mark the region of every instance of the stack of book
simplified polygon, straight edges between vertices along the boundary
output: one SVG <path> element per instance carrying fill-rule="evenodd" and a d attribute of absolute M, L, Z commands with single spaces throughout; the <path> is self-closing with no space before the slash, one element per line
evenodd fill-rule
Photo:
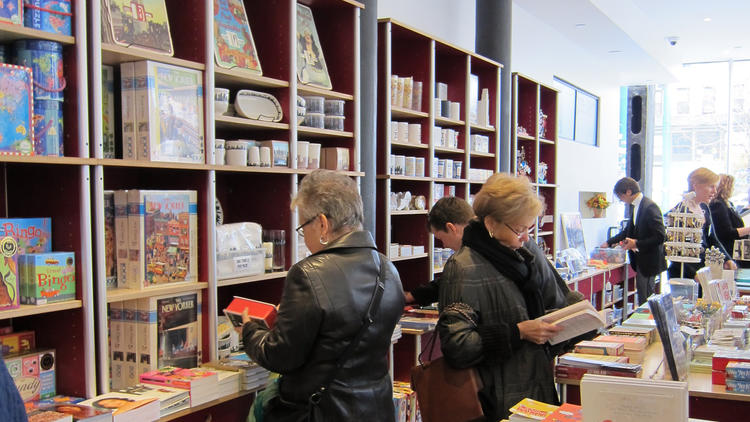
<path fill-rule="evenodd" d="M 235 371 L 229 371 L 211 368 L 211 371 L 216 373 L 218 377 L 217 397 L 222 397 L 237 393 L 240 391 L 240 381 L 239 372 Z"/>
<path fill-rule="evenodd" d="M 126 397 L 130 397 L 135 400 L 140 400 L 150 398 L 156 398 L 160 404 L 160 416 L 162 417 L 190 407 L 190 401 L 189 390 L 164 386 L 159 386 L 144 384 L 138 384 L 125 389 L 114 391 Z"/>
<path fill-rule="evenodd" d="M 648 307 L 641 306 L 636 308 L 633 314 L 622 323 L 622 326 L 627 327 L 643 327 L 652 328 L 656 327 L 656 323 L 650 310 Z"/>
<path fill-rule="evenodd" d="M 190 406 L 193 407 L 213 400 L 219 397 L 218 392 L 218 375 L 214 372 L 208 371 L 197 368 L 190 369 L 186 369 L 171 367 L 165 367 L 158 370 L 148 372 L 140 375 L 140 379 L 141 383 L 180 388 L 189 390 L 190 394 Z"/>
<path fill-rule="evenodd" d="M 235 352 L 226 358 L 202 364 L 203 367 L 227 371 L 236 371 L 238 374 L 238 385 L 241 390 L 252 390 L 264 387 L 269 381 L 270 372 L 251 360 L 244 352 Z"/>
<path fill-rule="evenodd" d="M 636 336 L 645 337 L 647 345 L 651 344 L 655 338 L 655 327 L 649 327 L 627 326 L 618 325 L 611 328 L 608 331 L 610 335 L 623 336 Z"/>
<path fill-rule="evenodd" d="M 423 313 L 409 312 L 408 314 L 404 314 L 399 322 L 403 330 L 406 329 L 426 331 L 431 331 L 435 329 L 438 319 L 437 315 Z"/>
<path fill-rule="evenodd" d="M 414 422 L 421 421 L 421 415 L 419 411 L 416 392 L 411 387 L 410 382 L 394 381 L 393 384 L 394 402 L 396 405 L 396 422 Z"/>
<path fill-rule="evenodd" d="M 748 342 L 748 335 L 750 331 L 746 328 L 729 328 L 725 327 L 712 332 L 709 344 L 718 346 L 735 347 L 742 349 L 747 348 Z"/>
<path fill-rule="evenodd" d="M 727 364 L 725 371 L 726 373 L 726 391 L 745 394 L 750 394 L 750 363 L 744 362 L 731 362 Z"/>
<path fill-rule="evenodd" d="M 735 351 L 719 351 L 715 352 L 712 358 L 712 384 L 719 385 L 726 385 L 726 367 L 731 362 L 750 362 L 750 351 L 746 350 L 741 351 L 737 350 Z"/>
<path fill-rule="evenodd" d="M 647 345 L 647 341 L 644 337 L 624 336 L 606 335 L 602 335 L 595 338 L 594 341 L 597 342 L 622 343 L 624 347 L 623 355 L 629 357 L 629 363 L 642 363 L 645 356 L 645 349 Z"/>
<path fill-rule="evenodd" d="M 555 367 L 555 376 L 558 381 L 567 381 L 580 380 L 586 373 L 636 378 L 641 376 L 642 372 L 642 368 L 640 364 L 633 364 L 626 361 L 628 358 L 624 356 L 611 356 L 575 353 L 568 353 L 558 357 Z"/>
<path fill-rule="evenodd" d="M 97 410 L 112 411 L 112 422 L 131 422 L 133 421 L 146 422 L 158 421 L 160 417 L 160 404 L 158 399 L 152 398 L 141 399 L 135 398 L 129 394 L 114 392 L 109 392 L 79 403 L 79 404 L 92 407 Z"/>

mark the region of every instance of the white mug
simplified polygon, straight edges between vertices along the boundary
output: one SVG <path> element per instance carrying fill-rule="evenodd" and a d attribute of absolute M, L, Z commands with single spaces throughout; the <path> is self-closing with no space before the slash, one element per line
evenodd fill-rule
<path fill-rule="evenodd" d="M 270 147 L 265 146 L 261 146 L 263 147 L 260 147 L 260 166 L 263 167 L 271 167 L 271 152 Z"/>
<path fill-rule="evenodd" d="M 226 164 L 234 166 L 247 166 L 247 154 L 246 150 L 242 149 L 226 149 Z"/>

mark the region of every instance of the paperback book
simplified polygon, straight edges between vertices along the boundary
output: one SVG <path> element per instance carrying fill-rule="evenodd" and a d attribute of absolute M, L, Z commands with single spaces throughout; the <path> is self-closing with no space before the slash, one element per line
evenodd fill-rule
<path fill-rule="evenodd" d="M 145 384 L 137 384 L 114 392 L 130 397 L 135 400 L 154 398 L 158 400 L 160 404 L 160 414 L 162 417 L 190 407 L 190 402 L 189 391 L 185 389 L 176 388 L 165 386 L 160 386 Z"/>
<path fill-rule="evenodd" d="M 276 318 L 277 310 L 275 305 L 269 303 L 237 296 L 235 296 L 231 303 L 224 309 L 224 313 L 235 327 L 243 327 L 242 316 L 245 309 L 247 309 L 249 317 L 253 320 L 260 323 L 267 328 L 273 327 Z"/>
<path fill-rule="evenodd" d="M 116 260 L 115 221 L 115 216 L 114 191 L 109 190 L 105 190 L 103 194 L 104 216 L 105 255 L 105 266 L 106 288 L 112 289 L 117 287 Z"/>
<path fill-rule="evenodd" d="M 251 32 L 243 0 L 214 0 L 214 28 L 215 58 L 218 66 L 229 69 L 237 67 L 247 69 L 258 75 L 262 74 L 257 52 Z"/>
<path fill-rule="evenodd" d="M 107 65 L 102 65 L 102 138 L 103 158 L 107 158 L 111 159 L 115 158 L 115 118 L 114 67 Z"/>
<path fill-rule="evenodd" d="M 553 345 L 557 344 L 593 330 L 605 327 L 605 319 L 593 306 L 588 300 L 583 300 L 566 307 L 537 318 L 539 320 L 562 327 L 564 329 L 549 339 L 549 343 Z"/>
<path fill-rule="evenodd" d="M 81 402 L 79 404 L 93 407 L 95 409 L 112 412 L 112 422 L 131 422 L 135 421 L 146 422 L 158 421 L 160 417 L 160 405 L 158 400 L 154 398 L 138 399 L 129 394 L 125 394 L 117 392 L 112 392 L 99 395 L 91 399 Z"/>

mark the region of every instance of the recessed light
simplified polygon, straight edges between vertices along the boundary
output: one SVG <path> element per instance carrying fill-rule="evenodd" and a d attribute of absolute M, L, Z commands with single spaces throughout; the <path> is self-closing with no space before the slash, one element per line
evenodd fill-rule
<path fill-rule="evenodd" d="M 586 24 L 584 23 L 577 23 L 575 26 L 576 28 L 581 29 L 586 27 Z"/>
<path fill-rule="evenodd" d="M 609 54 L 613 54 L 622 53 L 622 50 L 609 50 L 608 52 Z"/>
<path fill-rule="evenodd" d="M 702 20 L 705 22 L 710 22 L 712 19 L 710 17 L 706 17 Z"/>

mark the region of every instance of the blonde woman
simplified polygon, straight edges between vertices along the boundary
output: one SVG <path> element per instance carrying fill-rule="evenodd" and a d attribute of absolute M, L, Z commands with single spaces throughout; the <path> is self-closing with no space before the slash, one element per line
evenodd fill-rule
<path fill-rule="evenodd" d="M 476 217 L 464 228 L 463 245 L 446 264 L 441 278 L 438 329 L 443 353 L 448 363 L 457 368 L 476 367 L 484 384 L 479 396 L 486 419 L 491 422 L 508 417 L 510 407 L 525 397 L 549 403 L 559 402 L 553 381 L 552 362 L 554 353 L 547 342 L 561 328 L 534 319 L 555 308 L 560 308 L 580 299 L 580 295 L 567 289 L 529 234 L 544 206 L 527 179 L 499 172 L 489 178 L 475 198 L 473 206 Z"/>
<path fill-rule="evenodd" d="M 742 238 L 746 238 L 750 233 L 750 227 L 745 227 L 742 219 L 734 206 L 729 200 L 733 193 L 734 183 L 734 177 L 727 174 L 721 174 L 715 198 L 710 203 L 710 209 L 715 230 L 717 237 L 729 254 L 734 249 L 734 241 Z M 742 261 L 740 264 L 749 264 Z"/>

